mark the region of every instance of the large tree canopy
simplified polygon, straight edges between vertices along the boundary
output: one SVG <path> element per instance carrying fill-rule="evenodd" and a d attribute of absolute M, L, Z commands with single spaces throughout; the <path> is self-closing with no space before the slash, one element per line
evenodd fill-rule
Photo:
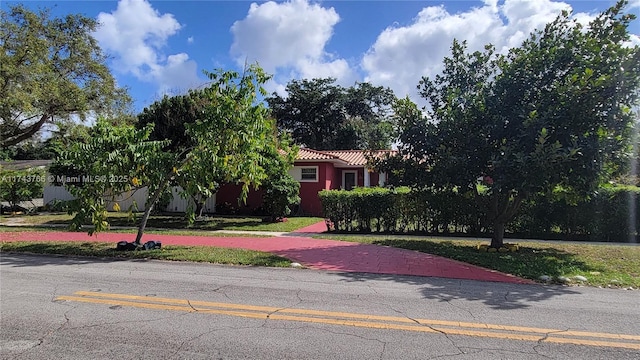
<path fill-rule="evenodd" d="M 18 4 L 10 7 L 8 11 L 0 11 L 0 141 L 3 148 L 17 144 L 32 137 L 45 125 L 75 117 L 82 119 L 91 114 L 95 116 L 127 109 L 129 99 L 125 91 L 117 86 L 106 64 L 106 59 L 92 34 L 97 25 L 95 20 L 79 15 L 68 15 L 64 18 L 51 18 L 48 9 L 35 13 Z"/>
<path fill-rule="evenodd" d="M 202 117 L 202 113 L 210 104 L 208 99 L 204 90 L 192 90 L 188 94 L 169 97 L 165 96 L 160 100 L 155 102 L 141 112 L 138 116 L 138 121 L 135 126 L 141 129 L 150 124 L 155 125 L 149 137 L 153 140 L 170 140 L 167 150 L 176 151 L 193 146 L 193 141 L 188 135 L 186 129 L 188 126 L 193 124 Z"/>
<path fill-rule="evenodd" d="M 422 95 L 428 102 L 428 116 L 421 116 L 414 111 L 406 112 L 401 150 L 416 171 L 403 171 L 414 177 L 409 182 L 417 186 L 434 186 L 478 193 L 482 191 L 490 198 L 488 213 L 494 228 L 493 247 L 502 246 L 505 224 L 514 216 L 523 200 L 533 194 L 550 191 L 559 186 L 578 194 L 586 194 L 605 178 L 613 174 L 621 160 L 629 154 L 633 116 L 632 107 L 637 103 L 640 81 L 640 48 L 629 46 L 628 26 L 635 16 L 623 13 L 624 1 L 601 14 L 586 27 L 581 26 L 565 12 L 543 30 L 533 33 L 520 47 L 512 49 L 506 56 L 496 56 L 491 45 L 481 52 L 467 53 L 465 43 L 454 41 L 451 57 L 444 60 L 444 72 L 433 79 L 423 78 L 419 86 Z"/>
<path fill-rule="evenodd" d="M 135 126 L 141 129 L 153 123 L 153 129 L 150 134 L 150 140 L 169 141 L 164 150 L 169 152 L 182 153 L 195 145 L 195 140 L 191 136 L 187 129 L 196 124 L 208 107 L 213 106 L 211 99 L 204 90 L 192 90 L 188 94 L 170 97 L 166 96 L 153 104 L 138 115 L 138 122 Z M 282 136 L 274 140 L 273 146 L 266 147 L 261 150 L 259 166 L 265 170 L 268 179 L 262 186 L 268 195 L 273 195 L 269 202 L 265 202 L 265 209 L 276 219 L 286 215 L 290 205 L 298 202 L 298 183 L 288 174 L 288 170 L 292 165 L 297 151 L 290 147 L 288 138 Z M 219 187 L 229 181 L 227 172 L 195 172 L 191 171 L 178 173 L 173 184 L 189 190 L 188 192 L 196 206 L 195 211 L 195 216 L 201 216 L 206 200 L 218 191 Z"/>
<path fill-rule="evenodd" d="M 345 88 L 335 84 L 334 78 L 308 80 L 292 80 L 286 85 L 287 97 L 282 97 L 276 93 L 266 99 L 281 131 L 290 132 L 296 144 L 319 150 L 358 149 L 388 149 L 395 139 L 391 114 L 391 106 L 396 97 L 389 88 L 371 86 L 369 83 L 358 83 L 354 86 Z"/>

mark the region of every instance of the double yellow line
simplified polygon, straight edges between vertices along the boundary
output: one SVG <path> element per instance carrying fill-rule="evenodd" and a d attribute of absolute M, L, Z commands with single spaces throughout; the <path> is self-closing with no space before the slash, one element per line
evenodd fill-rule
<path fill-rule="evenodd" d="M 621 348 L 640 350 L 640 335 L 619 334 L 563 330 L 478 323 L 422 319 L 411 319 L 404 317 L 399 317 L 290 308 L 283 308 L 179 299 L 96 292 L 78 291 L 72 296 L 60 296 L 55 299 L 60 300 L 161 310 L 193 312 L 250 318 L 304 322 L 357 327 L 445 334 L 552 343 Z"/>

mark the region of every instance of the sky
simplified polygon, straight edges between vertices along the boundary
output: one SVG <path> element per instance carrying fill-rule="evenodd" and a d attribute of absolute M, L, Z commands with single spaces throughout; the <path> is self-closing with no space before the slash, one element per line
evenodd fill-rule
<path fill-rule="evenodd" d="M 422 76 L 434 76 L 442 70 L 442 58 L 448 55 L 453 39 L 466 40 L 470 50 L 479 50 L 491 42 L 500 53 L 519 45 L 529 33 L 551 21 L 563 10 L 571 10 L 578 21 L 586 23 L 598 13 L 615 4 L 614 0 L 577 0 L 391 1 L 321 1 L 299 0 L 258 2 L 244 1 L 166 1 L 140 0 L 88 1 L 21 1 L 28 8 L 51 8 L 54 16 L 78 13 L 97 19 L 100 26 L 94 34 L 104 52 L 110 56 L 109 65 L 120 86 L 127 87 L 134 101 L 134 110 L 138 112 L 166 94 L 179 94 L 202 85 L 207 81 L 203 72 L 218 69 L 241 70 L 245 63 L 256 62 L 275 77 L 265 86 L 268 91 L 286 95 L 285 86 L 292 79 L 334 77 L 340 85 L 350 86 L 357 82 L 369 82 L 377 86 L 390 87 L 398 97 L 409 96 L 412 100 L 421 103 L 416 87 Z M 640 19 L 632 24 L 633 43 L 640 44 Z M 639 15 L 640 0 L 631 0 L 628 11 Z M 0 5 L 5 11 L 14 2 L 1 0 Z"/>

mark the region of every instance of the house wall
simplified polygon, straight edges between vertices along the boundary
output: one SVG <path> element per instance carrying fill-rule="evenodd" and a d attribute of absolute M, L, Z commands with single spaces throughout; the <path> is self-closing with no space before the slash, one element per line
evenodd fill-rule
<path fill-rule="evenodd" d="M 135 191 L 126 192 L 115 197 L 115 201 L 108 201 L 106 206 L 109 211 L 113 210 L 113 205 L 117 202 L 119 206 L 123 211 L 128 209 L 135 202 L 138 211 L 144 211 L 147 198 L 147 188 L 143 187 Z M 68 201 L 76 198 L 66 190 L 63 186 L 45 185 L 43 197 L 43 202 L 45 205 L 55 201 Z M 192 200 L 183 199 L 180 195 L 181 188 L 173 186 L 172 191 L 173 196 L 171 201 L 164 210 L 168 212 L 177 212 L 184 213 L 190 204 L 194 204 Z M 205 213 L 211 213 L 215 212 L 216 198 L 216 194 L 205 201 Z"/>
<path fill-rule="evenodd" d="M 145 186 L 144 188 L 138 189 L 134 191 L 128 191 L 118 195 L 114 196 L 114 201 L 107 201 L 106 206 L 107 211 L 113 211 L 113 206 L 117 203 L 122 211 L 127 211 L 130 207 L 137 211 L 144 211 L 146 208 L 146 203 L 148 190 Z M 110 199 L 111 195 L 107 198 Z"/>
<path fill-rule="evenodd" d="M 242 185 L 230 184 L 226 184 L 221 187 L 216 194 L 216 211 L 222 213 L 226 212 L 230 210 L 242 214 L 251 214 L 257 209 L 262 206 L 262 202 L 263 190 L 258 190 L 250 189 L 248 194 L 246 203 L 238 202 L 242 189 Z"/>
<path fill-rule="evenodd" d="M 373 187 L 378 186 L 379 182 L 379 173 L 375 172 L 372 172 L 368 175 L 370 175 L 370 183 L 371 187 Z"/>
<path fill-rule="evenodd" d="M 185 199 L 179 194 L 183 191 L 181 187 L 172 187 L 172 198 L 169 204 L 166 206 L 165 211 L 170 212 L 186 212 L 186 210 L 190 205 L 195 211 L 195 205 L 193 199 Z M 216 194 L 215 194 L 209 198 L 205 201 L 203 213 L 214 213 L 216 210 Z"/>
<path fill-rule="evenodd" d="M 317 216 L 322 216 L 322 206 L 318 194 L 321 190 L 334 188 L 335 184 L 335 174 L 336 172 L 332 163 L 314 162 L 296 162 L 294 168 L 290 171 L 296 180 L 300 181 L 300 190 L 299 195 L 301 199 L 300 207 L 301 213 Z M 318 167 L 318 172 L 317 181 L 302 181 L 294 175 L 297 170 L 302 167 Z"/>
<path fill-rule="evenodd" d="M 45 185 L 43 191 L 43 202 L 45 205 L 57 200 L 58 201 L 68 201 L 76 198 L 66 190 L 63 186 Z"/>

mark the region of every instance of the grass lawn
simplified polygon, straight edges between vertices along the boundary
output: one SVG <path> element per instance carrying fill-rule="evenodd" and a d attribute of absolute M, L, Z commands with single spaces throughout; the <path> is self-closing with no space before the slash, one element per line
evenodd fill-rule
<path fill-rule="evenodd" d="M 580 244 L 571 243 L 521 242 L 519 252 L 499 253 L 482 253 L 477 250 L 477 244 L 488 244 L 488 241 L 468 240 L 449 240 L 442 238 L 431 238 L 392 236 L 322 235 L 316 237 L 389 246 L 419 251 L 457 260 L 538 281 L 540 276 L 545 275 L 553 277 L 563 276 L 569 278 L 579 275 L 588 278 L 586 285 L 640 288 L 640 246 Z"/>
<path fill-rule="evenodd" d="M 209 217 L 205 220 L 196 221 L 192 226 L 188 227 L 187 222 L 182 214 L 171 215 L 151 215 L 146 226 L 150 228 L 175 229 L 206 230 L 227 230 L 260 231 L 291 232 L 309 225 L 322 221 L 324 219 L 312 217 L 289 217 L 286 222 L 271 223 L 263 222 L 261 217 L 222 216 Z M 72 216 L 66 214 L 45 214 L 10 216 L 4 216 L 0 217 L 0 224 L 17 223 L 35 225 L 68 224 L 71 222 Z M 135 227 L 138 222 L 140 215 L 134 220 L 129 219 L 127 213 L 110 212 L 109 215 L 109 221 L 112 226 L 128 226 Z"/>
<path fill-rule="evenodd" d="M 235 233 L 213 232 L 209 230 L 191 230 L 187 229 L 183 230 L 175 229 L 146 229 L 144 235 L 151 234 L 178 235 L 195 236 L 235 237 L 244 236 Z M 0 226 L 0 234 L 4 232 L 46 232 L 59 231 L 63 232 L 70 231 L 65 227 L 48 227 L 36 225 L 28 226 Z M 138 229 L 132 228 L 128 229 L 112 229 L 107 232 L 113 233 L 136 234 Z M 249 234 L 253 238 L 264 238 L 273 237 L 272 235 L 258 234 Z M 88 230 L 83 229 L 79 232 L 87 232 Z"/>
<path fill-rule="evenodd" d="M 2 242 L 0 246 L 0 252 L 17 252 L 41 254 L 54 254 L 108 258 L 135 259 L 150 259 L 180 261 L 205 262 L 219 264 L 249 265 L 256 266 L 283 267 L 290 267 L 291 261 L 285 258 L 268 253 L 250 250 L 221 248 L 201 246 L 165 246 L 161 249 L 140 251 L 115 251 L 115 243 L 86 242 L 82 243 L 78 242 Z"/>

